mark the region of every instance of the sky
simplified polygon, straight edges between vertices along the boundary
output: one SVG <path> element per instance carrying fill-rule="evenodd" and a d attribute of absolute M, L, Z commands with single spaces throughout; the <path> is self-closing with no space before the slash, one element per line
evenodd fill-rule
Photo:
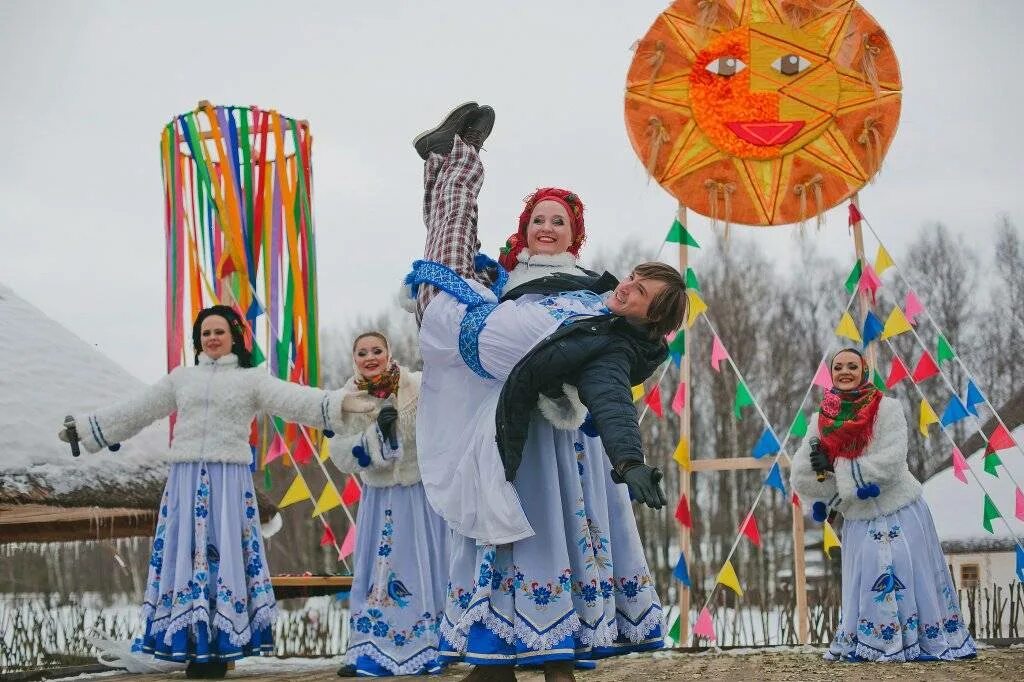
<path fill-rule="evenodd" d="M 480 200 L 480 231 L 484 250 L 493 253 L 513 230 L 525 195 L 544 184 L 571 187 L 586 201 L 589 248 L 605 250 L 635 239 L 656 251 L 674 216 L 676 201 L 647 177 L 627 139 L 623 118 L 623 87 L 633 45 L 668 4 L 663 0 L 562 1 L 448 0 L 431 3 L 317 2 L 55 2 L 51 0 L 7 0 L 0 4 L 0 124 L 6 138 L 0 164 L 0 281 L 146 382 L 164 375 L 164 231 L 158 142 L 163 125 L 204 98 L 218 104 L 256 105 L 309 121 L 313 135 L 314 203 L 322 329 L 341 328 L 388 305 L 410 263 L 422 250 L 421 163 L 410 140 L 460 101 L 473 100 L 494 106 L 498 119 L 483 156 L 488 176 Z M 1024 225 L 1024 126 L 1024 79 L 1016 71 L 1024 6 L 1019 0 L 907 0 L 862 0 L 891 38 L 900 62 L 904 88 L 902 119 L 879 180 L 860 191 L 861 207 L 897 259 L 919 227 L 941 220 L 975 246 L 984 249 L 1000 213 Z M 735 228 L 731 239 L 753 243 L 784 266 L 796 252 L 795 228 Z M 843 207 L 830 210 L 825 230 L 809 236 L 824 252 L 852 265 L 853 251 Z M 688 225 L 702 244 L 713 240 L 708 220 L 693 216 Z M 694 263 L 713 256 L 706 248 Z"/>

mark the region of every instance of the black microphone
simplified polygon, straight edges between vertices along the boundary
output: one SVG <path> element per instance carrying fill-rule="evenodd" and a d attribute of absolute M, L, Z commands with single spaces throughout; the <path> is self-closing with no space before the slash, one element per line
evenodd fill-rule
<path fill-rule="evenodd" d="M 814 437 L 809 440 L 810 449 L 812 453 L 816 453 L 820 452 L 820 438 Z M 817 479 L 820 482 L 827 480 L 828 474 L 826 470 L 820 470 L 816 469 Z"/>
<path fill-rule="evenodd" d="M 76 423 L 72 415 L 66 415 L 63 425 L 68 436 L 69 443 L 74 457 L 80 456 L 79 438 L 77 432 Z"/>
<path fill-rule="evenodd" d="M 397 450 L 399 446 L 397 430 L 398 426 L 398 420 L 396 417 L 395 423 L 394 421 L 389 432 L 389 444 L 392 450 Z M 386 404 L 394 407 L 390 400 Z"/>

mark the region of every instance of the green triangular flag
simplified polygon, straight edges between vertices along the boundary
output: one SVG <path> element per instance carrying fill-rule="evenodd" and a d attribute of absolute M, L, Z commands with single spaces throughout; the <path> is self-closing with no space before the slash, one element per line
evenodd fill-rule
<path fill-rule="evenodd" d="M 674 622 L 669 631 L 668 636 L 670 638 L 675 642 L 677 646 L 679 645 L 680 627 L 680 620 L 678 615 Z"/>
<path fill-rule="evenodd" d="M 271 474 L 269 466 L 264 466 L 264 482 L 263 480 L 264 489 L 268 491 L 272 489 L 272 483 Z"/>
<path fill-rule="evenodd" d="M 941 364 L 942 362 L 953 359 L 955 355 L 949 343 L 943 335 L 939 335 L 937 343 L 937 349 L 936 358 L 937 362 Z"/>
<path fill-rule="evenodd" d="M 742 380 L 738 380 L 737 385 L 736 396 L 734 404 L 734 413 L 737 419 L 742 419 L 741 409 L 745 407 L 753 405 L 753 399 L 748 389 Z"/>
<path fill-rule="evenodd" d="M 685 329 L 681 329 L 677 331 L 676 335 L 668 346 L 670 353 L 679 356 L 685 355 Z"/>
<path fill-rule="evenodd" d="M 686 272 L 685 281 L 686 287 L 689 289 L 693 289 L 699 292 L 701 291 L 699 282 L 697 277 L 693 269 L 688 267 Z"/>
<path fill-rule="evenodd" d="M 985 456 L 984 461 L 984 471 L 993 476 L 999 477 L 995 467 L 1003 465 L 997 453 L 993 452 Z"/>
<path fill-rule="evenodd" d="M 254 340 L 253 342 L 251 354 L 252 364 L 253 367 L 257 367 L 265 361 L 265 357 L 259 345 Z"/>
<path fill-rule="evenodd" d="M 860 279 L 862 271 L 862 266 L 859 258 L 851 271 L 844 285 L 848 294 L 852 295 L 854 292 Z"/>
<path fill-rule="evenodd" d="M 789 434 L 795 438 L 803 438 L 806 434 L 808 429 L 808 425 L 806 417 L 802 412 L 799 411 L 791 426 Z"/>
<path fill-rule="evenodd" d="M 683 244 L 697 248 L 701 247 L 678 219 L 674 221 L 666 238 L 666 242 L 673 243 Z"/>
<path fill-rule="evenodd" d="M 883 379 L 876 369 L 875 371 L 874 369 L 872 381 L 875 387 L 879 390 L 883 392 L 887 391 L 887 387 Z"/>
<path fill-rule="evenodd" d="M 986 493 L 984 500 L 983 522 L 982 523 L 983 527 L 989 532 L 994 534 L 991 521 L 1002 516 L 988 495 Z"/>

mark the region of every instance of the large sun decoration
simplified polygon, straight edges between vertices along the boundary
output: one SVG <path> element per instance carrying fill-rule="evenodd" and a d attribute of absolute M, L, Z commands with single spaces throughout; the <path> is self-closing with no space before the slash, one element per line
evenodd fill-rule
<path fill-rule="evenodd" d="M 627 78 L 625 113 L 631 143 L 653 178 L 688 208 L 714 219 L 764 226 L 801 223 L 850 197 L 868 182 L 879 170 L 898 123 L 901 101 L 899 68 L 889 40 L 876 21 L 853 0 L 676 0 L 654 23 L 638 45 Z"/>

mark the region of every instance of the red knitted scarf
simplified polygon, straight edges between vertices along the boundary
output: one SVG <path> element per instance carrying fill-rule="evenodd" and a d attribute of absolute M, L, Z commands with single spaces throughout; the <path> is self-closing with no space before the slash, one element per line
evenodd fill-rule
<path fill-rule="evenodd" d="M 840 458 L 854 459 L 860 456 L 871 441 L 881 399 L 883 394 L 870 383 L 866 382 L 857 388 L 849 391 L 844 391 L 834 388 L 825 394 L 819 412 L 818 421 L 821 445 L 831 461 Z"/>

